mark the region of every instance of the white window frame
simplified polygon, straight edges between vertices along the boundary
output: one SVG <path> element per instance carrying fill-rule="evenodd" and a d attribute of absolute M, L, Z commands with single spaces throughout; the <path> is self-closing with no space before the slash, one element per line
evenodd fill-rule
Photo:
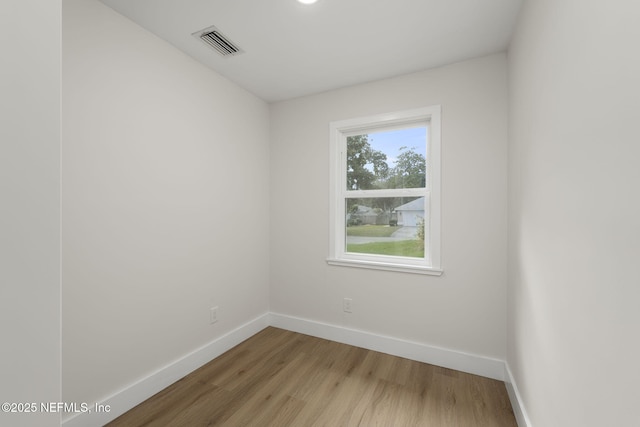
<path fill-rule="evenodd" d="M 330 122 L 330 244 L 327 262 L 332 265 L 435 275 L 442 275 L 440 252 L 440 223 L 441 219 L 440 206 L 441 109 L 440 105 L 354 119 Z M 346 143 L 347 137 L 377 130 L 407 127 L 421 123 L 428 127 L 426 154 L 427 167 L 426 188 L 389 189 L 373 190 L 347 190 L 346 182 Z M 425 226 L 425 257 L 421 258 L 353 253 L 346 252 L 346 230 L 345 199 L 349 197 L 417 197 L 425 197 L 425 211 L 427 219 Z"/>

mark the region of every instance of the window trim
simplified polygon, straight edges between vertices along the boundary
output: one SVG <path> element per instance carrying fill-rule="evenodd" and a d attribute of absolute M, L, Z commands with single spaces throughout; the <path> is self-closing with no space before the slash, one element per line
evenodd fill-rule
<path fill-rule="evenodd" d="M 426 107 L 346 120 L 330 122 L 330 227 L 328 264 L 332 265 L 433 275 L 442 275 L 440 252 L 440 224 L 441 220 L 440 203 L 441 172 L 440 168 L 441 148 L 441 105 Z M 428 123 L 427 157 L 427 188 L 401 190 L 404 197 L 425 196 L 425 211 L 428 212 L 429 223 L 425 230 L 425 258 L 417 258 L 347 253 L 344 246 L 345 230 L 344 200 L 347 193 L 345 186 L 346 182 L 345 152 L 347 136 L 378 128 L 385 129 L 392 127 L 405 127 L 418 123 Z M 364 197 L 386 197 L 390 195 L 397 196 L 399 190 L 357 190 L 358 195 Z"/>

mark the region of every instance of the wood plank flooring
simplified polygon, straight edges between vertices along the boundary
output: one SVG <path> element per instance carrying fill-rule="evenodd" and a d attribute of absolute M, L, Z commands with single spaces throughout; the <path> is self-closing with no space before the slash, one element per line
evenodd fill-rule
<path fill-rule="evenodd" d="M 269 327 L 165 389 L 112 422 L 107 426 L 234 426 L 271 426 L 276 427 L 339 426 L 517 427 L 504 384 L 498 381 L 275 328 Z"/>

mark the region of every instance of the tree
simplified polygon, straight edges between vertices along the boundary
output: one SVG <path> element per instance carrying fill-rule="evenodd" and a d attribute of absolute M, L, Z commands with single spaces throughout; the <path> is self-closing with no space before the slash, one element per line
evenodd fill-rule
<path fill-rule="evenodd" d="M 425 186 L 426 178 L 426 160 L 424 156 L 405 146 L 400 147 L 400 153 L 391 169 L 387 163 L 387 157 L 384 152 L 372 149 L 367 134 L 347 137 L 347 188 L 351 190 L 391 189 L 400 188 L 419 188 Z M 346 207 L 352 218 L 357 220 L 357 212 L 353 211 L 358 205 L 381 210 L 378 214 L 381 222 L 388 223 L 392 218 L 392 212 L 395 207 L 406 202 L 404 198 L 390 197 L 372 197 L 374 198 L 354 199 L 350 198 L 346 200 Z"/>
<path fill-rule="evenodd" d="M 372 149 L 368 140 L 368 134 L 347 137 L 347 185 L 348 189 L 357 190 L 361 190 L 378 188 L 381 182 L 388 178 L 389 167 L 386 161 L 388 157 L 383 152 Z"/>
<path fill-rule="evenodd" d="M 401 153 L 398 156 L 394 166 L 389 173 L 388 179 L 386 183 L 386 188 L 420 188 L 425 186 L 426 182 L 426 158 L 421 154 L 415 152 L 413 148 L 403 146 L 399 149 Z"/>

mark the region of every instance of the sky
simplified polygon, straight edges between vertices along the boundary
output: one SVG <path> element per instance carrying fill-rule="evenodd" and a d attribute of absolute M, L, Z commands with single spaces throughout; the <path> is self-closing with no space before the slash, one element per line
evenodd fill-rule
<path fill-rule="evenodd" d="M 421 154 L 426 157 L 426 127 L 415 127 L 389 131 L 384 131 L 368 134 L 368 141 L 373 149 L 384 152 L 387 156 L 387 162 L 390 167 L 393 167 L 398 154 L 400 153 L 400 147 L 405 146 L 409 148 L 414 148 L 414 151 Z"/>

